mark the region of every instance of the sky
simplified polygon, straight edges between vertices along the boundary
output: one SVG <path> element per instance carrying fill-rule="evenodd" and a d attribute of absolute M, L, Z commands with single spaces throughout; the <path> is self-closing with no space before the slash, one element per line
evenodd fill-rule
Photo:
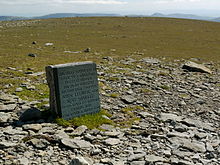
<path fill-rule="evenodd" d="M 195 14 L 205 16 L 220 17 L 220 0 L 0 0 L 0 15 L 19 16 L 37 16 L 44 15 L 52 13 L 112 13 L 125 15 L 132 14 L 140 14 L 149 15 L 158 12 L 166 14 L 174 13 L 178 13 Z"/>

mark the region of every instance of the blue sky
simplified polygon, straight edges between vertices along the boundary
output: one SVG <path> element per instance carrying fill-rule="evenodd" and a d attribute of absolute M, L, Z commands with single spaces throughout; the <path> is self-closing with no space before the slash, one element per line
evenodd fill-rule
<path fill-rule="evenodd" d="M 0 15 L 7 15 L 30 16 L 35 16 L 53 13 L 67 12 L 74 13 L 106 13 L 129 14 L 152 14 L 156 12 L 161 12 L 166 14 L 171 13 L 187 13 L 201 15 L 211 16 L 216 17 L 220 17 L 220 0 L 0 0 Z"/>

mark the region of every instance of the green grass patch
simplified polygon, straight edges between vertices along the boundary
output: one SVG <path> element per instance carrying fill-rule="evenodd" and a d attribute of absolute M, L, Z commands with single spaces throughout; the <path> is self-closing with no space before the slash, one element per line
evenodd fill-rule
<path fill-rule="evenodd" d="M 190 98 L 190 95 L 183 93 L 184 94 L 179 94 L 180 99 L 181 98 L 186 98 L 184 99 Z"/>
<path fill-rule="evenodd" d="M 141 93 L 148 94 L 152 93 L 153 91 L 149 89 L 145 88 L 141 88 L 140 91 Z"/>
<path fill-rule="evenodd" d="M 24 90 L 20 92 L 16 92 L 16 95 L 20 97 L 22 99 L 31 101 L 36 100 L 44 99 L 45 98 L 49 98 L 49 89 L 47 85 L 45 84 L 41 84 L 34 86 L 37 88 L 34 90 L 28 90 L 25 88 L 22 89 Z"/>
<path fill-rule="evenodd" d="M 108 80 L 111 81 L 119 81 L 119 78 L 117 77 L 109 77 Z"/>
<path fill-rule="evenodd" d="M 103 124 L 114 124 L 113 121 L 110 120 L 103 117 L 103 115 L 108 116 L 106 117 L 111 117 L 111 113 L 110 115 L 106 110 L 102 110 L 98 113 L 94 114 L 90 114 L 79 117 L 74 118 L 68 121 L 61 118 L 57 118 L 55 121 L 57 124 L 65 127 L 72 126 L 79 126 L 84 125 L 88 127 L 90 129 L 97 128 Z"/>
<path fill-rule="evenodd" d="M 165 77 L 169 75 L 169 73 L 161 71 L 158 73 L 158 76 L 164 76 Z"/>
<path fill-rule="evenodd" d="M 112 93 L 108 95 L 113 98 L 118 98 L 119 96 L 119 94 L 117 93 Z"/>
<path fill-rule="evenodd" d="M 141 119 L 137 117 L 130 117 L 132 118 L 127 119 L 129 120 L 121 121 L 117 123 L 119 127 L 120 126 L 122 128 L 130 128 L 134 122 L 138 121 Z"/>
<path fill-rule="evenodd" d="M 159 87 L 165 90 L 169 90 L 171 88 L 167 85 L 162 85 Z"/>
<path fill-rule="evenodd" d="M 126 120 L 117 122 L 117 123 L 120 127 L 127 128 L 131 127 L 131 126 L 135 121 L 139 121 L 140 119 L 141 118 L 137 117 L 133 111 L 138 110 L 144 110 L 144 108 L 140 106 L 128 106 L 130 107 L 126 107 L 121 110 L 124 114 L 125 112 Z"/>

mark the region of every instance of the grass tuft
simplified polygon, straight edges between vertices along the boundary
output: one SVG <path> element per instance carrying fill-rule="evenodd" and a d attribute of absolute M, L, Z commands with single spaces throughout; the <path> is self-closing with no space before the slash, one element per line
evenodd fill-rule
<path fill-rule="evenodd" d="M 84 125 L 88 127 L 90 129 L 97 128 L 103 124 L 114 124 L 113 121 L 110 120 L 102 116 L 104 116 L 111 117 L 111 113 L 110 115 L 106 110 L 102 110 L 98 113 L 94 114 L 90 114 L 79 117 L 74 118 L 68 121 L 61 118 L 57 118 L 55 121 L 57 124 L 65 127 L 72 126 L 79 126 Z"/>

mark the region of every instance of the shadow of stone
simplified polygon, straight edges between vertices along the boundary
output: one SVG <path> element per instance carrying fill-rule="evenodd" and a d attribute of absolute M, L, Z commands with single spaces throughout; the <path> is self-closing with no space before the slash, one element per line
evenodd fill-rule
<path fill-rule="evenodd" d="M 42 111 L 37 108 L 33 107 L 30 108 L 25 110 L 26 111 L 21 112 L 20 111 L 18 115 L 19 117 L 20 115 L 19 120 L 14 121 L 12 124 L 12 125 L 20 127 L 21 126 L 25 124 L 29 124 L 46 123 L 51 123 L 53 122 L 55 118 L 52 114 L 50 110 L 48 110 Z"/>
<path fill-rule="evenodd" d="M 39 109 L 35 108 L 31 108 L 29 109 L 28 109 L 22 113 L 20 117 L 19 118 L 20 121 L 25 122 L 27 121 L 38 120 L 42 119 L 42 113 Z"/>

